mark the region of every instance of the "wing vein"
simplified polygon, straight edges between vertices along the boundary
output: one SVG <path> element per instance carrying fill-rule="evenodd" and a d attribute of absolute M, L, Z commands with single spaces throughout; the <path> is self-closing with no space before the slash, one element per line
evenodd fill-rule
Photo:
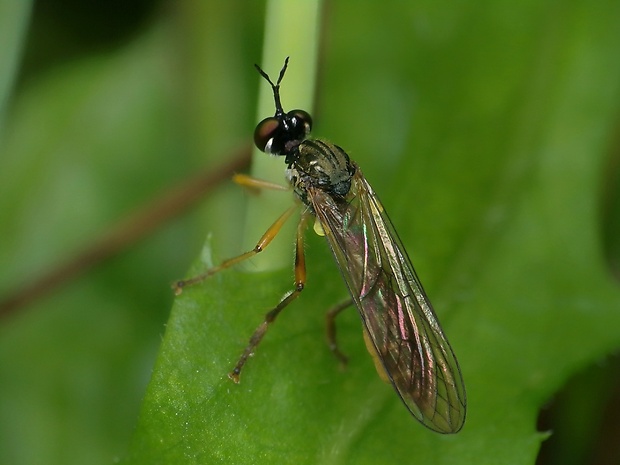
<path fill-rule="evenodd" d="M 372 342 L 392 384 L 413 416 L 432 430 L 445 433 L 457 432 L 462 426 L 465 418 L 466 395 L 458 363 L 402 244 L 386 212 L 357 166 L 351 189 L 346 201 L 338 201 L 320 189 L 308 189 L 308 196 L 318 219 L 324 227 L 327 240 Z"/>

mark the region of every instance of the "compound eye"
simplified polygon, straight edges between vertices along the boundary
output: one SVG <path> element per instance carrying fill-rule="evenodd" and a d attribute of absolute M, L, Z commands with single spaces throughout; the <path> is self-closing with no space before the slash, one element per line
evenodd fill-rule
<path fill-rule="evenodd" d="M 288 118 L 289 117 L 295 118 L 296 122 L 296 126 L 304 126 L 305 137 L 309 134 L 312 128 L 312 118 L 310 114 L 304 110 L 298 109 L 291 111 L 287 113 Z"/>
<path fill-rule="evenodd" d="M 271 146 L 273 139 L 279 130 L 280 124 L 279 120 L 274 117 L 268 117 L 263 120 L 259 123 L 255 129 L 254 134 L 254 142 L 258 149 L 264 152 L 268 151 L 267 149 Z"/>

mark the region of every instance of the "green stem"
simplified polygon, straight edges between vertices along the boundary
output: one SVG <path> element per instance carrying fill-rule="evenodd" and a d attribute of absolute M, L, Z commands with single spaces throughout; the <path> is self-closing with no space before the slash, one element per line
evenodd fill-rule
<path fill-rule="evenodd" d="M 263 59 L 260 65 L 275 81 L 286 57 L 290 56 L 289 66 L 281 87 L 281 97 L 285 112 L 298 107 L 312 113 L 318 56 L 318 46 L 320 38 L 320 0 L 271 0 L 267 1 Z M 292 195 L 266 191 L 249 199 L 248 206 L 244 242 L 244 247 L 250 250 L 272 222 L 292 203 Z M 266 255 L 257 256 L 248 269 L 257 271 L 280 268 L 293 261 L 291 257 L 294 219 L 283 228 L 279 236 L 269 248 Z M 254 177 L 284 184 L 284 163 L 282 157 L 269 157 L 255 148 L 251 172 Z M 257 82 L 260 87 L 257 122 L 274 114 L 275 109 L 271 87 L 257 74 Z"/>

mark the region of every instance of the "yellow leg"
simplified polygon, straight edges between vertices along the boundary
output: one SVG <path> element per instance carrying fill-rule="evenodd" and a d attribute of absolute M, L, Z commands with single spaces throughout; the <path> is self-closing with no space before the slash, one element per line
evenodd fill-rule
<path fill-rule="evenodd" d="M 253 249 L 237 256 L 226 260 L 197 276 L 184 280 L 178 281 L 172 286 L 176 295 L 180 295 L 185 287 L 198 283 L 218 272 L 231 266 L 247 259 L 261 252 L 267 247 L 280 231 L 282 227 L 298 207 L 296 204 L 284 212 L 269 228 L 264 234 Z"/>
<path fill-rule="evenodd" d="M 263 338 L 269 327 L 275 320 L 282 310 L 298 297 L 305 287 L 306 277 L 305 258 L 303 244 L 303 237 L 305 226 L 309 213 L 305 212 L 298 223 L 296 242 L 295 273 L 295 286 L 293 290 L 289 291 L 275 307 L 265 315 L 264 321 L 260 324 L 251 337 L 248 345 L 229 376 L 235 383 L 239 383 L 240 374 L 242 369 L 246 362 Z"/>
<path fill-rule="evenodd" d="M 290 191 L 290 187 L 285 186 L 267 181 L 259 179 L 243 174 L 234 174 L 232 180 L 237 184 L 247 188 L 256 189 L 264 189 L 286 191 Z"/>

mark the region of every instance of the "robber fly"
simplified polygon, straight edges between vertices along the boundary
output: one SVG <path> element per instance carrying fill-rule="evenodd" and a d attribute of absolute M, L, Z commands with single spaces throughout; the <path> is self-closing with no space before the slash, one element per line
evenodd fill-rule
<path fill-rule="evenodd" d="M 384 208 L 359 168 L 341 147 L 324 140 L 307 138 L 312 126 L 312 118 L 305 110 L 293 110 L 285 113 L 281 105 L 279 89 L 288 65 L 287 58 L 275 84 L 259 66 L 255 65 L 259 73 L 272 87 L 276 110 L 275 115 L 260 122 L 255 129 L 254 140 L 257 147 L 266 154 L 285 157 L 287 188 L 243 175 L 236 175 L 235 180 L 239 184 L 257 188 L 293 190 L 300 202 L 283 213 L 250 251 L 225 261 L 200 275 L 174 284 L 178 295 L 185 286 L 199 282 L 219 271 L 259 253 L 268 245 L 300 204 L 303 209 L 297 231 L 295 270 L 295 287 L 270 311 L 252 336 L 249 344 L 229 376 L 238 383 L 242 368 L 278 314 L 303 291 L 306 279 L 303 235 L 308 221 L 315 219 L 315 230 L 325 236 L 352 298 L 331 310 L 327 317 L 330 348 L 339 359 L 347 361 L 336 345 L 334 318 L 337 314 L 352 303 L 356 305 L 364 325 L 364 335 L 379 372 L 389 380 L 413 416 L 428 428 L 441 433 L 456 433 L 463 427 L 466 409 L 466 394 L 458 363 L 402 244 Z"/>

